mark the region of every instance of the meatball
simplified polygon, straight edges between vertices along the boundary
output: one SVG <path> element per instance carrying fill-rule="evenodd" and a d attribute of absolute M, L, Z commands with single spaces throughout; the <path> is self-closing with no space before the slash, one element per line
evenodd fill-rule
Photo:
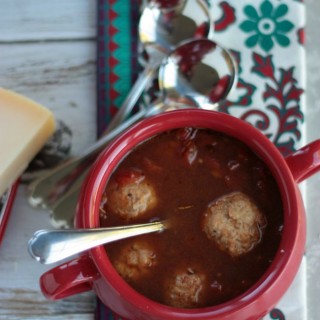
<path fill-rule="evenodd" d="M 156 253 L 154 249 L 149 243 L 137 240 L 133 242 L 122 248 L 118 254 L 118 256 L 114 258 L 113 264 L 118 273 L 127 281 L 134 281 L 147 274 L 157 263 L 157 257 Z"/>
<path fill-rule="evenodd" d="M 256 246 L 260 242 L 262 234 L 262 230 L 266 225 L 266 219 L 249 197 L 241 192 L 235 192 L 220 198 L 209 205 L 203 216 L 203 229 L 209 238 L 214 240 L 220 249 L 235 257 L 242 255 L 248 252 Z"/>
<path fill-rule="evenodd" d="M 107 188 L 107 207 L 114 213 L 127 220 L 130 220 L 142 215 L 156 206 L 157 200 L 155 191 L 152 185 L 147 180 L 144 174 L 140 171 L 136 169 L 132 169 L 128 171 L 120 171 L 114 179 L 109 184 Z"/>
<path fill-rule="evenodd" d="M 171 306 L 182 308 L 193 308 L 200 307 L 204 305 L 204 292 L 205 274 L 196 271 L 192 268 L 188 268 L 183 271 L 178 271 L 168 278 L 166 284 L 165 299 L 165 303 Z"/>

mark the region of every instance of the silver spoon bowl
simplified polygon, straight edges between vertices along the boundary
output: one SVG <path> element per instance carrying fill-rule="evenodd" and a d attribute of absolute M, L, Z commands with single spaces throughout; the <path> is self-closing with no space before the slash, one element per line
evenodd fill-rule
<path fill-rule="evenodd" d="M 217 108 L 220 103 L 224 101 L 237 84 L 238 78 L 238 71 L 236 62 L 230 52 L 213 41 L 205 39 L 197 39 L 199 40 L 186 41 L 170 53 L 161 66 L 159 70 L 159 86 L 163 94 L 163 101 L 168 104 L 177 103 L 189 105 L 211 110 Z"/>
<path fill-rule="evenodd" d="M 174 49 L 179 43 L 188 39 L 192 39 L 208 37 L 213 30 L 213 25 L 207 5 L 204 0 L 183 0 L 173 1 L 169 4 L 165 2 L 152 0 L 144 9 L 139 20 L 138 32 L 140 41 L 148 57 L 147 63 L 134 84 L 125 100 L 118 111 L 109 124 L 106 132 L 113 130 L 128 117 L 148 83 L 150 83 L 162 61 L 170 51 Z"/>

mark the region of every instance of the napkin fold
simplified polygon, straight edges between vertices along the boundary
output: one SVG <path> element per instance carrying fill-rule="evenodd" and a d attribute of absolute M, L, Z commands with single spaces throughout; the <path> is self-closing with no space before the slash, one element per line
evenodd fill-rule
<path fill-rule="evenodd" d="M 206 0 L 216 26 L 212 39 L 231 51 L 239 64 L 239 81 L 237 87 L 220 107 L 220 111 L 234 115 L 252 124 L 264 133 L 279 149 L 286 156 L 304 144 L 305 76 L 305 49 L 304 45 L 305 5 L 302 0 L 238 0 L 220 1 Z M 98 135 L 104 130 L 123 102 L 141 67 L 139 63 L 139 50 L 137 29 L 142 1 L 118 0 L 98 0 L 98 55 L 97 60 L 98 92 Z M 295 281 L 277 306 L 265 319 L 278 319 L 301 320 L 306 319 L 306 296 L 305 265 L 305 257 Z M 96 319 L 121 319 L 97 299 Z"/>

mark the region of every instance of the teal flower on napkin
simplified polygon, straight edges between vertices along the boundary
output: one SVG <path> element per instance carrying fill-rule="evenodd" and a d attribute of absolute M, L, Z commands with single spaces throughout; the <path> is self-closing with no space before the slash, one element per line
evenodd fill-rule
<path fill-rule="evenodd" d="M 266 0 L 261 3 L 260 8 L 260 15 L 252 5 L 248 5 L 244 7 L 244 13 L 249 18 L 240 24 L 240 29 L 247 33 L 254 33 L 246 39 L 245 43 L 247 47 L 251 48 L 259 44 L 263 50 L 267 52 L 271 50 L 276 42 L 281 46 L 286 47 L 290 45 L 290 40 L 285 34 L 292 30 L 295 25 L 288 20 L 283 20 L 283 17 L 288 13 L 288 6 L 284 4 L 274 7 L 270 1 Z"/>

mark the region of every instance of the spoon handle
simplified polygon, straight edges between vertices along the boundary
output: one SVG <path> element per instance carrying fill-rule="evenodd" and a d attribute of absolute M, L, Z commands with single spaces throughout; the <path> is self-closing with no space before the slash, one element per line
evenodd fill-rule
<path fill-rule="evenodd" d="M 60 195 L 54 203 L 52 203 L 48 209 L 50 213 L 50 221 L 52 226 L 57 229 L 72 229 L 74 225 L 74 219 L 75 211 L 79 197 L 81 186 L 88 173 L 90 168 L 88 168 L 70 187 L 67 192 Z"/>
<path fill-rule="evenodd" d="M 152 222 L 152 223 L 115 227 L 91 229 L 63 230 L 40 230 L 34 233 L 33 237 L 28 241 L 28 251 L 33 258 L 43 264 L 49 264 L 57 262 L 100 245 L 134 236 L 163 230 L 165 225 L 161 222 Z"/>
<path fill-rule="evenodd" d="M 133 108 L 136 104 L 138 100 L 146 86 L 150 83 L 162 61 L 157 60 L 152 63 L 149 63 L 141 73 L 135 82 L 125 100 L 117 112 L 108 125 L 106 132 L 109 132 L 119 126 L 129 115 Z"/>
<path fill-rule="evenodd" d="M 41 206 L 47 208 L 51 206 L 60 196 L 60 195 L 65 193 L 84 170 L 91 165 L 97 155 L 105 146 L 108 143 L 123 131 L 136 122 L 144 117 L 148 113 L 144 108 L 116 128 L 103 136 L 92 145 L 81 155 L 71 158 L 57 166 L 44 172 L 43 174 L 29 184 L 28 189 L 29 196 L 28 194 L 29 203 L 33 206 Z"/>

